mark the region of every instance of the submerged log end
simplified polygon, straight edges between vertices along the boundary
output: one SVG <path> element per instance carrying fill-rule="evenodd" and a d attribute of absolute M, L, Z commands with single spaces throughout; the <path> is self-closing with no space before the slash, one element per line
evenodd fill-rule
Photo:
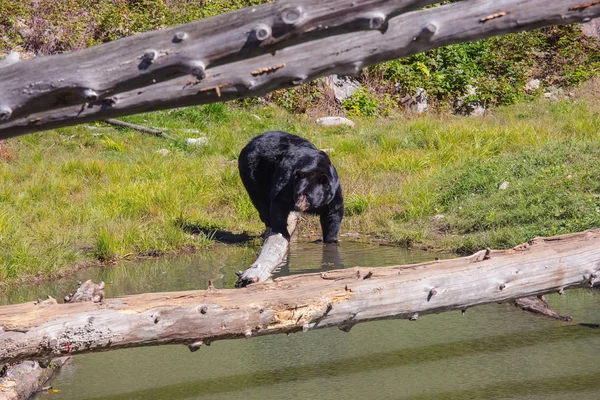
<path fill-rule="evenodd" d="M 238 277 L 235 287 L 239 288 L 247 286 L 254 283 L 266 281 L 270 277 L 274 270 L 285 262 L 289 247 L 289 241 L 283 235 L 278 233 L 268 232 L 264 242 L 259 252 L 257 259 L 251 266 L 241 273 L 237 273 Z M 295 212 L 291 212 L 288 217 L 287 227 L 290 237 L 294 237 L 299 219 L 299 214 Z"/>

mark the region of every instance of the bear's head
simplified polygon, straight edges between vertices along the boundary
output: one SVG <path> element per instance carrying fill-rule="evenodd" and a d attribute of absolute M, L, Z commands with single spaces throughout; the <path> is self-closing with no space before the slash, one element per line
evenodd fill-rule
<path fill-rule="evenodd" d="M 330 179 L 327 175 L 322 173 L 297 171 L 294 187 L 294 199 L 296 211 L 300 211 L 304 212 L 318 209 L 330 203 L 335 195 L 335 191 L 331 186 Z"/>

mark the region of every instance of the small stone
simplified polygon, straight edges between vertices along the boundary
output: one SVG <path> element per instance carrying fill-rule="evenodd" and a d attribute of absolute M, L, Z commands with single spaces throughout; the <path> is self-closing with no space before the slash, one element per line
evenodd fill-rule
<path fill-rule="evenodd" d="M 528 92 L 532 91 L 537 90 L 540 88 L 540 80 L 538 79 L 533 79 L 529 81 L 528 81 L 525 87 L 526 91 Z"/>
<path fill-rule="evenodd" d="M 335 98 L 340 104 L 346 99 L 352 96 L 361 86 L 361 85 L 356 79 L 349 77 L 337 75 L 332 75 L 325 78 L 325 82 L 326 86 L 332 90 Z"/>
<path fill-rule="evenodd" d="M 208 145 L 208 138 L 204 137 L 201 137 L 197 138 L 187 138 L 186 140 L 186 144 L 192 146 L 200 146 L 200 147 Z"/>
<path fill-rule="evenodd" d="M 501 183 L 498 189 L 501 190 L 506 190 L 509 186 L 509 182 L 505 181 Z"/>
<path fill-rule="evenodd" d="M 334 116 L 331 116 L 327 117 L 323 117 L 316 120 L 316 123 L 322 126 L 339 126 L 343 125 L 352 127 L 356 124 L 354 122 L 344 117 Z"/>
<path fill-rule="evenodd" d="M 436 220 L 441 220 L 445 218 L 446 217 L 442 214 L 435 214 L 437 215 L 433 216 L 433 219 Z"/>
<path fill-rule="evenodd" d="M 486 108 L 481 105 L 477 104 L 476 104 L 472 106 L 472 109 L 470 113 L 471 116 L 482 116 L 485 114 Z"/>
<path fill-rule="evenodd" d="M 414 108 L 415 111 L 420 114 L 423 113 L 429 109 L 428 100 L 428 96 L 426 90 L 422 88 L 417 88 L 416 94 L 414 98 L 415 103 Z"/>
<path fill-rule="evenodd" d="M 156 153 L 162 155 L 162 156 L 166 156 L 170 154 L 171 152 L 167 149 L 163 149 L 165 148 L 161 149 L 160 149 L 156 151 Z"/>

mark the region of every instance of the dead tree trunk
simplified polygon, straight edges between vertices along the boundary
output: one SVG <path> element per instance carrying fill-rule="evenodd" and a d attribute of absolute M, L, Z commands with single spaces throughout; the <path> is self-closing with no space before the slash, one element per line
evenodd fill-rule
<path fill-rule="evenodd" d="M 0 307 L 0 363 L 30 359 L 43 359 L 64 355 L 160 344 L 184 344 L 195 350 L 211 341 L 280 333 L 287 333 L 336 326 L 346 331 L 359 322 L 396 318 L 416 319 L 418 315 L 465 309 L 480 304 L 509 301 L 524 297 L 556 292 L 575 287 L 590 287 L 600 282 L 600 229 L 593 231 L 549 238 L 540 238 L 506 251 L 481 251 L 469 257 L 411 265 L 380 268 L 357 268 L 279 278 L 272 282 L 252 285 L 244 289 L 216 290 L 145 294 L 106 299 L 102 302 L 37 305 L 29 303 Z"/>
<path fill-rule="evenodd" d="M 262 95 L 274 90 L 301 84 L 331 73 L 356 74 L 364 67 L 442 46 L 551 25 L 585 21 L 600 16 L 600 2 L 583 3 L 579 0 L 466 0 L 431 8 L 408 12 L 439 1 L 431 0 L 328 0 L 286 0 L 245 9 L 189 24 L 135 36 L 76 52 L 15 62 L 12 58 L 0 66 L 0 122 L 0 139 L 32 132 L 141 112 Z"/>

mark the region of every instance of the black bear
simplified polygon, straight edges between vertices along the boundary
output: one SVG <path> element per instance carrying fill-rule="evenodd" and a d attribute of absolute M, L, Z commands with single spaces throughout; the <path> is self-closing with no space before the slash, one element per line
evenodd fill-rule
<path fill-rule="evenodd" d="M 301 211 L 319 215 L 324 243 L 336 243 L 344 211 L 342 191 L 337 172 L 326 153 L 319 150 L 307 140 L 296 135 L 280 131 L 268 131 L 252 139 L 241 151 L 238 162 L 240 176 L 253 204 L 257 209 L 261 219 L 267 227 L 289 239 L 287 228 L 287 218 L 291 211 Z"/>

